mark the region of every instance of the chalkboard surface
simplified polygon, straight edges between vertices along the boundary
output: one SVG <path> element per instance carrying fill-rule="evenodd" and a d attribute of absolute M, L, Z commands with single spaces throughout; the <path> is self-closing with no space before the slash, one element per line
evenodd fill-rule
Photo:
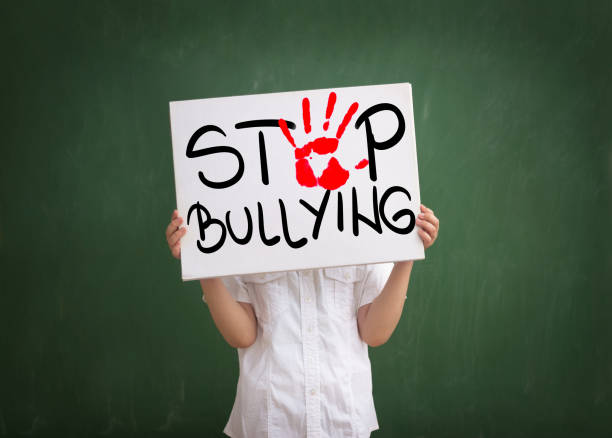
<path fill-rule="evenodd" d="M 2 3 L 0 17 L 1 52 L 0 261 L 0 436 L 221 436 L 235 396 L 238 356 L 217 331 L 196 282 L 181 283 L 179 265 L 166 248 L 164 232 L 175 204 L 168 109 L 171 100 L 399 82 L 412 82 L 422 199 L 442 221 L 439 240 L 415 266 L 401 322 L 388 344 L 370 350 L 380 437 L 612 437 L 612 254 L 611 86 L 612 10 L 611 2 L 383 2 L 280 2 L 43 1 Z"/>

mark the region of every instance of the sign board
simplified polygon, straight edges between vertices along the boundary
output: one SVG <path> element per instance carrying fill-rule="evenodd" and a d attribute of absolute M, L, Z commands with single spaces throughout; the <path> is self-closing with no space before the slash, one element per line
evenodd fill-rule
<path fill-rule="evenodd" d="M 181 242 L 182 280 L 221 276 L 363 264 L 424 258 L 424 248 L 415 226 L 420 200 L 411 88 L 409 83 L 287 92 L 170 102 L 170 116 L 178 213 L 185 221 L 187 232 Z"/>

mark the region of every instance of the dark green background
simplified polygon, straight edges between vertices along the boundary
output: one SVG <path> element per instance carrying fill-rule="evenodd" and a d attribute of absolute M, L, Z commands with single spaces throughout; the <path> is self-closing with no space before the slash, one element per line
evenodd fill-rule
<path fill-rule="evenodd" d="M 401 322 L 388 344 L 370 350 L 380 437 L 612 437 L 612 357 L 611 240 L 612 8 L 610 2 L 342 2 L 246 2 L 52 1 L 46 2 L 4 2 L 1 11 L 2 145 L 0 187 L 0 436 L 169 435 L 220 436 L 232 406 L 238 373 L 236 351 L 227 345 L 215 328 L 196 281 L 181 284 L 179 263 L 170 257 L 163 233 L 175 204 L 168 107 L 169 100 L 408 81 L 412 83 L 422 197 L 442 221 L 439 241 L 415 267 Z"/>

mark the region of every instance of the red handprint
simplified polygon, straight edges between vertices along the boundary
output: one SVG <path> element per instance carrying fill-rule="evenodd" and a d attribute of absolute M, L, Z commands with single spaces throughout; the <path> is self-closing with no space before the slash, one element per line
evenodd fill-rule
<path fill-rule="evenodd" d="M 335 137 L 319 137 L 300 148 L 297 147 L 284 119 L 279 119 L 279 125 L 285 137 L 295 149 L 296 167 L 296 178 L 298 183 L 303 186 L 310 187 L 319 186 L 329 190 L 334 190 L 345 184 L 349 176 L 349 171 L 343 168 L 335 157 L 331 157 L 321 175 L 316 176 L 308 160 L 312 152 L 321 155 L 332 154 L 337 150 L 339 141 L 352 117 L 358 109 L 358 103 L 354 101 L 349 108 L 337 130 Z M 302 103 L 304 130 L 307 135 L 311 132 L 310 115 L 310 103 L 308 98 L 303 98 Z M 329 94 L 326 115 L 326 120 L 323 125 L 323 129 L 327 131 L 329 127 L 329 120 L 333 112 L 336 100 L 335 91 Z M 355 166 L 356 169 L 364 168 L 369 162 L 365 159 Z"/>

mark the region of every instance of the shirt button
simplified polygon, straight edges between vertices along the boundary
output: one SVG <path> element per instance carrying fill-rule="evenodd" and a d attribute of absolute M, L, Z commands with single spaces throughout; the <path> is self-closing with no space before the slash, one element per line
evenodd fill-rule
<path fill-rule="evenodd" d="M 349 277 L 348 273 L 345 273 L 344 275 L 344 279 L 347 280 L 349 279 Z"/>
<path fill-rule="evenodd" d="M 312 332 L 312 326 L 309 326 L 307 329 L 308 332 Z"/>
<path fill-rule="evenodd" d="M 315 389 L 311 389 L 310 394 L 314 396 L 316 394 L 316 390 Z"/>
<path fill-rule="evenodd" d="M 310 301 L 311 303 L 311 298 L 312 297 L 308 296 L 305 301 L 309 303 Z"/>

